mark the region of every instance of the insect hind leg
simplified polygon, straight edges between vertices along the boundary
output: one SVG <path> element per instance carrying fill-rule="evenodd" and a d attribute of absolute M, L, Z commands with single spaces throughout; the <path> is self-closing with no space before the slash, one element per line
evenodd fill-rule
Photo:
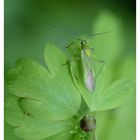
<path fill-rule="evenodd" d="M 103 60 L 94 60 L 95 63 L 99 63 L 102 64 L 99 70 L 95 76 L 95 78 L 96 80 L 102 70 L 105 64 L 105 61 Z"/>

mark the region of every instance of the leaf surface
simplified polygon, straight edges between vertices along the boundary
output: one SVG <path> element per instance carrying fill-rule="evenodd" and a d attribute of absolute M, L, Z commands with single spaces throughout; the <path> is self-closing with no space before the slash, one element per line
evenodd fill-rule
<path fill-rule="evenodd" d="M 27 59 L 20 59 L 16 62 L 16 66 L 8 72 L 6 78 L 6 82 L 5 113 L 5 120 L 11 125 L 15 126 L 15 132 L 18 137 L 29 140 L 35 140 L 44 139 L 62 132 L 72 130 L 74 123 L 73 118 L 77 113 L 79 109 L 81 101 L 81 96 L 78 91 L 73 82 L 69 73 L 68 65 L 62 65 L 66 60 L 64 55 L 62 51 L 61 51 L 56 47 L 52 45 L 47 45 L 45 49 L 45 57 L 48 59 L 47 64 L 50 72 L 42 66 L 34 61 Z M 54 59 L 54 54 L 58 59 Z"/>

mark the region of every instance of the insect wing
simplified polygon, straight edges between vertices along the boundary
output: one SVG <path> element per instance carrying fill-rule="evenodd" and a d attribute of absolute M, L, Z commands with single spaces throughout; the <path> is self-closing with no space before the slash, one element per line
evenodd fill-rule
<path fill-rule="evenodd" d="M 94 68 L 93 63 L 92 50 L 88 48 L 89 49 L 82 49 L 81 52 L 81 63 L 83 74 L 84 81 L 85 85 L 89 92 L 93 92 L 95 89 L 95 83 Z"/>

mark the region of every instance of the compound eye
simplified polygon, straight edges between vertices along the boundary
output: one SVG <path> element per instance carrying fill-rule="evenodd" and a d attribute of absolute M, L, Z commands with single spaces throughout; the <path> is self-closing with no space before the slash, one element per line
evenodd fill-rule
<path fill-rule="evenodd" d="M 85 42 L 81 41 L 81 45 L 85 44 L 83 43 Z"/>

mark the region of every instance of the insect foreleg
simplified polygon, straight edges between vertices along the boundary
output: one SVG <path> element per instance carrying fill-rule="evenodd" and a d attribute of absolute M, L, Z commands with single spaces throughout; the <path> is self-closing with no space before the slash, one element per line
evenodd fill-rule
<path fill-rule="evenodd" d="M 65 47 L 66 48 L 68 48 L 74 44 L 74 42 L 71 42 L 70 44 Z"/>

